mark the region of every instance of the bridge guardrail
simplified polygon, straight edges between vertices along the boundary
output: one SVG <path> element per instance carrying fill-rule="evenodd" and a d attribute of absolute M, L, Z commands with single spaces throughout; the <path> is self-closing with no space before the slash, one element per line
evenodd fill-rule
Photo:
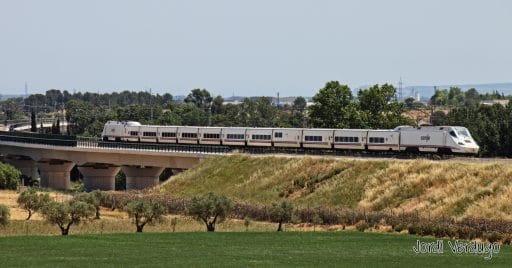
<path fill-rule="evenodd" d="M 43 134 L 24 132 L 14 132 L 0 131 L 0 141 L 16 142 L 30 144 L 37 144 L 55 146 L 80 147 L 95 148 L 113 150 L 127 150 L 125 149 L 142 151 L 165 152 L 201 153 L 228 153 L 231 149 L 226 146 L 191 145 L 173 144 L 149 143 L 137 143 L 115 142 L 103 141 L 102 139 L 94 137 L 81 137 L 62 135 Z"/>

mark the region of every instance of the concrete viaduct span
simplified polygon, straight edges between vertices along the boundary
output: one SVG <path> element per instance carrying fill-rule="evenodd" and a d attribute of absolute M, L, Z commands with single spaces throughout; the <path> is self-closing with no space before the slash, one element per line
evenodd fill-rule
<path fill-rule="evenodd" d="M 174 171 L 179 171 L 190 168 L 209 156 L 226 153 L 218 148 L 211 149 L 203 147 L 185 147 L 174 145 L 152 144 L 121 144 L 109 142 L 104 142 L 94 138 L 77 138 L 76 140 L 38 139 L 31 137 L 18 137 L 14 134 L 8 134 L 3 131 L 0 135 L 0 152 L 4 162 L 11 164 L 20 170 L 27 177 L 37 178 L 40 174 L 40 186 L 56 189 L 70 189 L 70 171 L 76 164 L 84 179 L 84 185 L 87 192 L 95 189 L 106 190 L 115 190 L 115 177 L 121 169 L 126 175 L 126 189 L 142 189 L 159 185 L 159 176 L 164 168 L 170 168 Z"/>

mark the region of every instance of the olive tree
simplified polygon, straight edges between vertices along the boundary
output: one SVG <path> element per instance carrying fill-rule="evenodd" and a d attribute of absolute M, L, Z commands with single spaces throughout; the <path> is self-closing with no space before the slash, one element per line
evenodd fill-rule
<path fill-rule="evenodd" d="M 9 221 L 10 217 L 10 213 L 9 209 L 6 205 L 0 204 L 0 226 L 6 226 Z"/>
<path fill-rule="evenodd" d="M 95 219 L 100 219 L 100 210 L 101 200 L 103 197 L 103 193 L 99 190 L 95 190 L 89 193 L 82 193 L 75 196 L 74 199 L 80 201 L 85 202 L 94 206 L 95 208 Z"/>
<path fill-rule="evenodd" d="M 53 201 L 48 203 L 43 207 L 41 211 L 44 217 L 49 223 L 58 225 L 61 231 L 61 235 L 68 235 L 70 227 L 74 224 L 78 225 L 83 220 L 93 216 L 95 212 L 94 206 L 85 202 L 75 200 L 71 200 L 71 201 L 63 203 Z"/>
<path fill-rule="evenodd" d="M 124 207 L 123 210 L 127 212 L 130 218 L 133 218 L 136 226 L 136 232 L 142 232 L 145 225 L 147 224 L 151 224 L 162 219 L 167 209 L 160 203 L 155 201 L 137 200 L 128 202 Z"/>
<path fill-rule="evenodd" d="M 29 220 L 34 212 L 38 211 L 47 203 L 51 201 L 51 199 L 48 193 L 38 193 L 36 189 L 31 188 L 18 195 L 17 202 L 20 207 L 28 212 L 28 216 L 27 216 L 26 220 Z"/>
<path fill-rule="evenodd" d="M 226 217 L 229 213 L 232 207 L 231 200 L 224 196 L 218 195 L 214 193 L 210 192 L 202 196 L 192 198 L 188 208 L 188 213 L 192 216 L 197 220 L 203 222 L 206 226 L 208 232 L 215 232 L 215 227 L 217 222 L 220 223 L 225 220 Z"/>
<path fill-rule="evenodd" d="M 273 203 L 271 208 L 270 209 L 269 213 L 271 221 L 278 223 L 278 227 L 277 231 L 282 231 L 282 224 L 290 221 L 292 217 L 293 209 L 293 205 L 287 202 L 287 201 L 283 201 L 279 204 L 277 203 Z"/>

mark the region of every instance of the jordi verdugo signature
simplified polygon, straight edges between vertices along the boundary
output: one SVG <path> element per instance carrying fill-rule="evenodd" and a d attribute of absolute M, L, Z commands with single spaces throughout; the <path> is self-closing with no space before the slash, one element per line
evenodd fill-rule
<path fill-rule="evenodd" d="M 482 243 L 474 241 L 469 242 L 456 240 L 454 241 L 448 241 L 448 244 L 451 251 L 456 254 L 485 254 L 484 259 L 488 260 L 492 259 L 493 254 L 496 254 L 500 252 L 500 246 L 497 242 L 491 243 Z M 416 244 L 413 248 L 413 252 L 418 254 L 423 253 L 440 254 L 444 253 L 444 240 L 439 240 L 432 242 L 426 242 L 417 240 Z"/>

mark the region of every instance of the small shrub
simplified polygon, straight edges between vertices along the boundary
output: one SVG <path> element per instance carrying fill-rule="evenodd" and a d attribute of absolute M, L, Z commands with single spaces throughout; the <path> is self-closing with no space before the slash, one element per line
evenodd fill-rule
<path fill-rule="evenodd" d="M 369 228 L 369 226 L 367 222 L 363 221 L 359 221 L 355 226 L 358 231 L 363 232 Z"/>
<path fill-rule="evenodd" d="M 21 179 L 21 172 L 19 171 L 14 167 L 8 164 L 2 163 L 0 163 L 0 189 L 5 189 L 16 190 Z"/>
<path fill-rule="evenodd" d="M 485 239 L 486 239 L 491 243 L 493 243 L 501 240 L 503 236 L 502 235 L 501 233 L 493 231 L 494 232 L 489 232 L 484 234 Z"/>
<path fill-rule="evenodd" d="M 245 231 L 247 232 L 249 229 L 249 225 L 251 224 L 251 220 L 247 217 L 245 219 L 244 217 L 244 221 Z"/>
<path fill-rule="evenodd" d="M 0 226 L 4 226 L 8 224 L 10 217 L 10 213 L 9 209 L 6 205 L 0 204 Z"/>
<path fill-rule="evenodd" d="M 406 229 L 407 226 L 404 224 L 400 223 L 396 225 L 393 228 L 394 231 L 399 232 L 400 232 Z"/>
<path fill-rule="evenodd" d="M 407 229 L 409 234 L 414 235 L 419 234 L 418 231 L 419 229 L 417 225 L 415 224 L 409 224 L 407 227 Z"/>
<path fill-rule="evenodd" d="M 170 222 L 172 228 L 172 232 L 176 232 L 175 231 L 177 224 L 178 220 L 177 217 L 173 217 Z"/>

